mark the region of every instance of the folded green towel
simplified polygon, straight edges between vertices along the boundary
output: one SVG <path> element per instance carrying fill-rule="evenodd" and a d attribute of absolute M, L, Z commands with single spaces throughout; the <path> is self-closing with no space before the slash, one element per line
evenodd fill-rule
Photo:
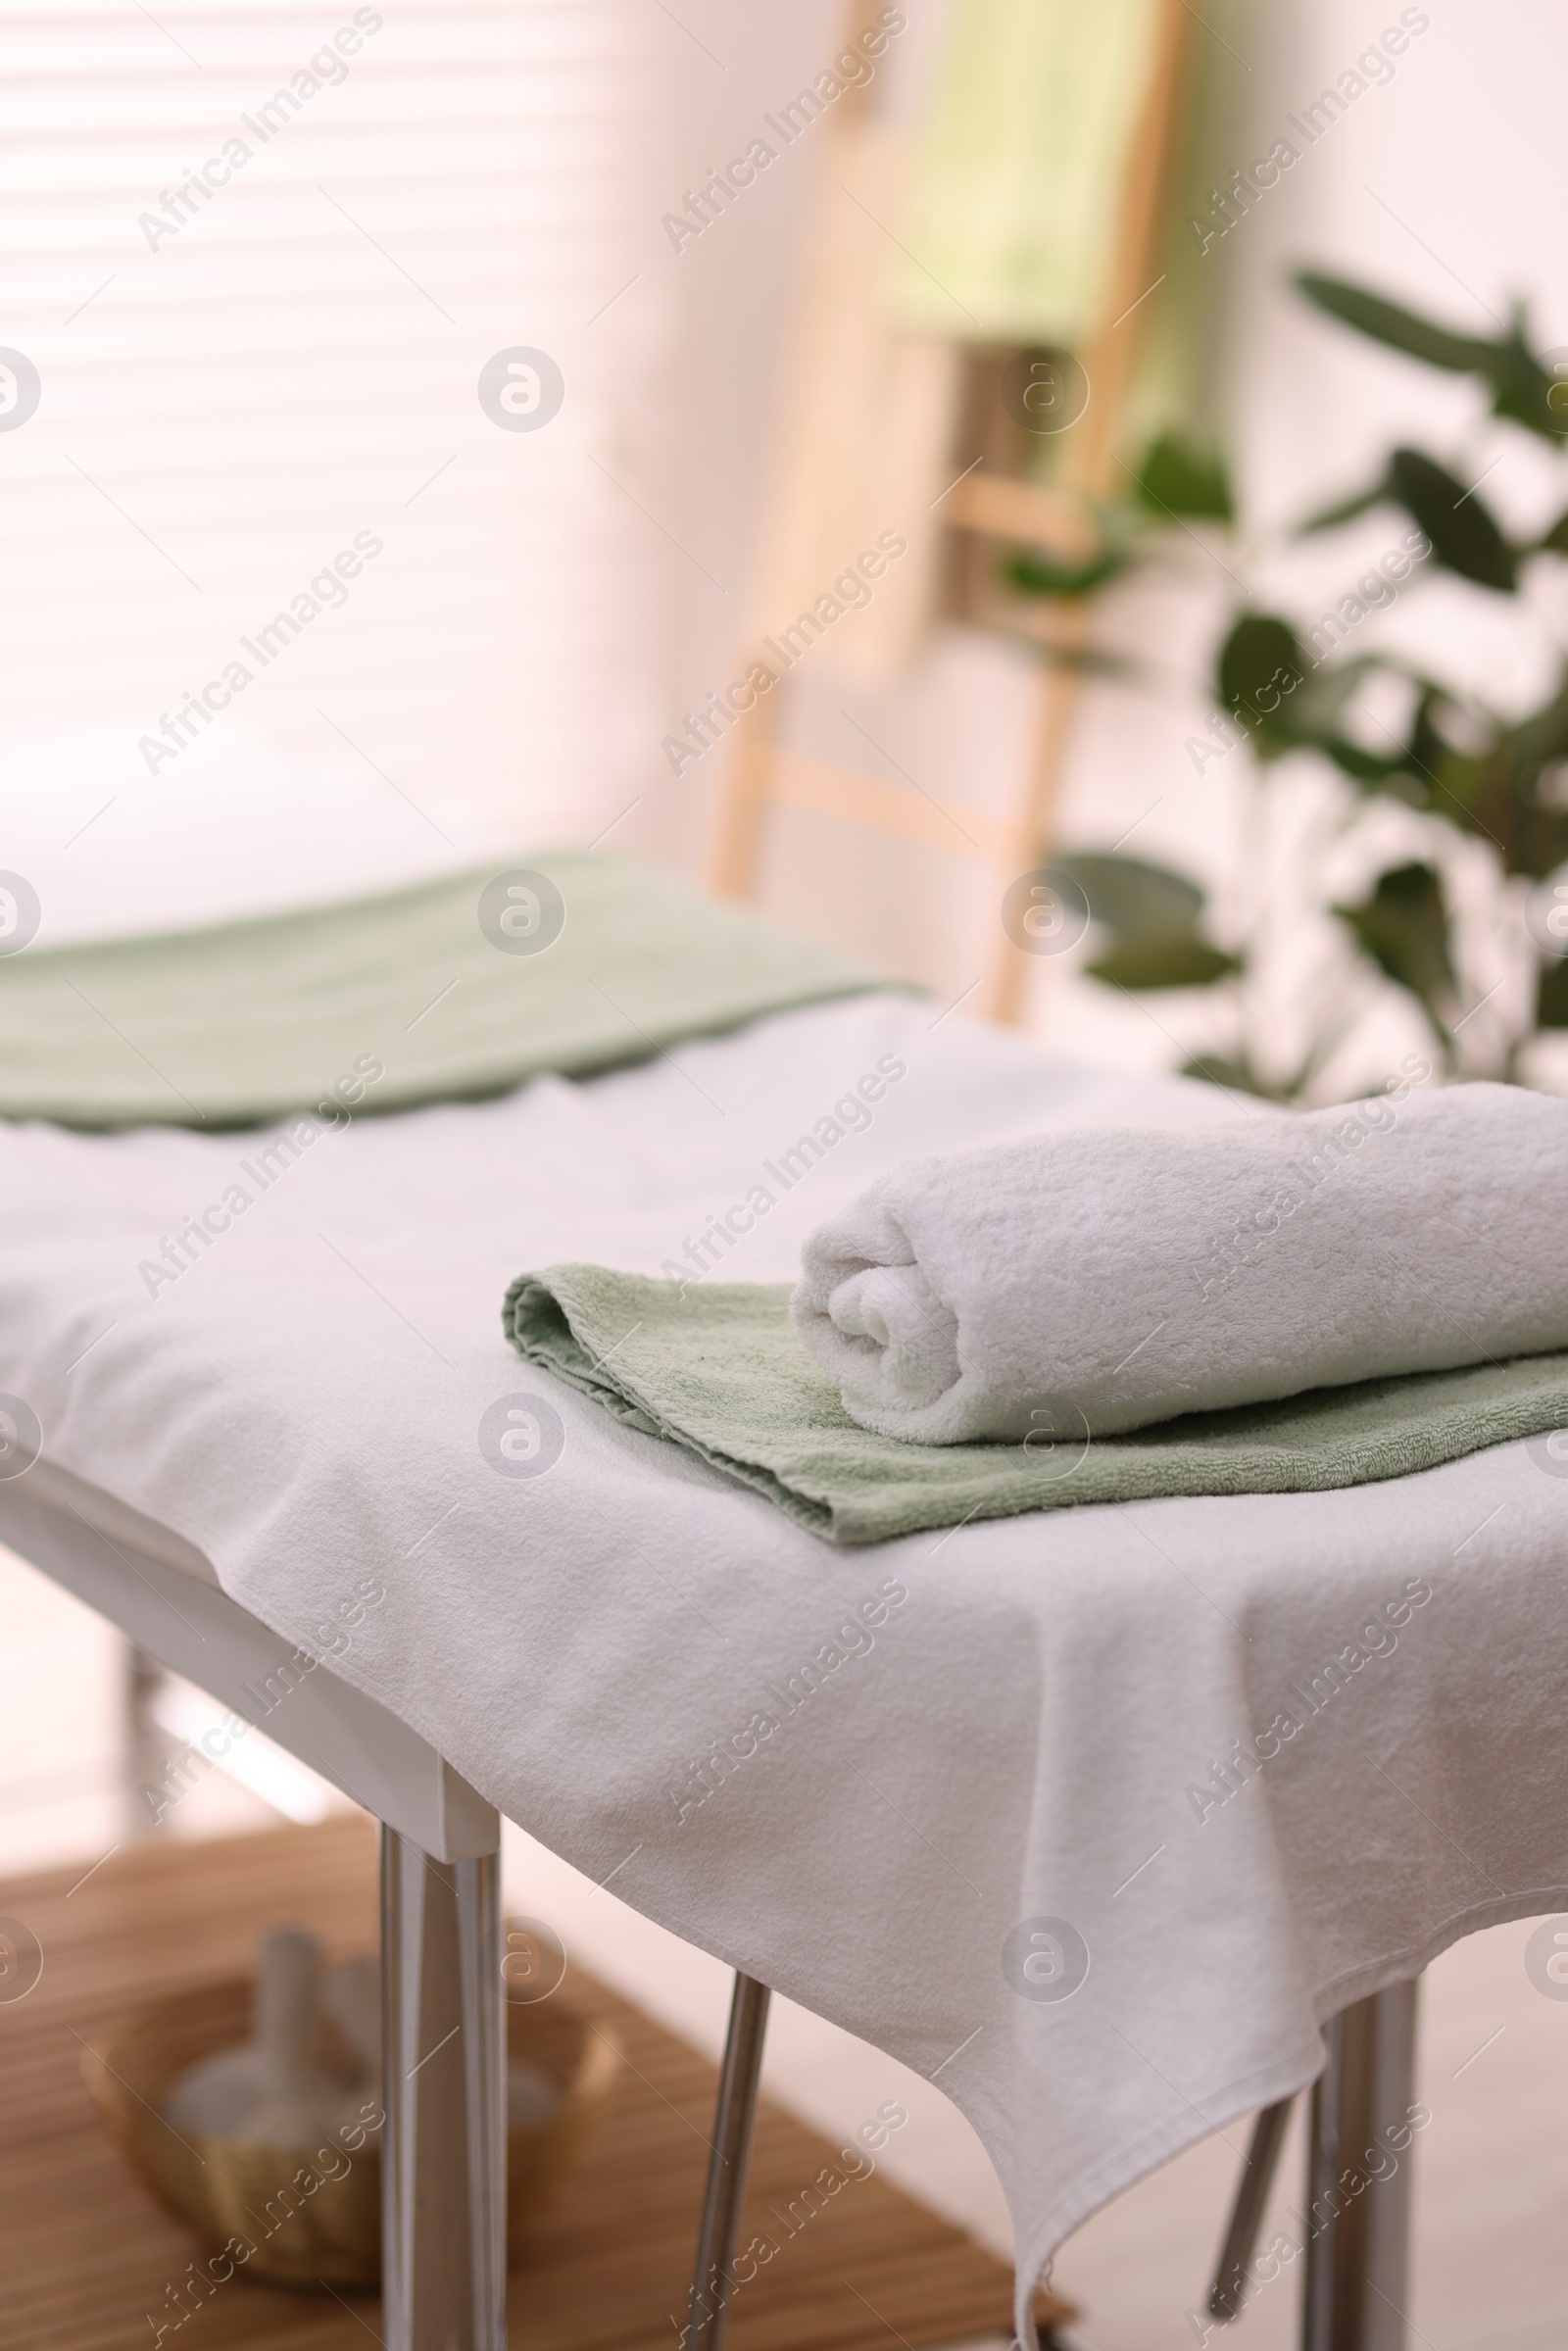
<path fill-rule="evenodd" d="M 141 1124 L 235 1127 L 316 1109 L 328 1118 L 495 1093 L 547 1070 L 578 1074 L 635 1060 L 695 1034 L 719 1032 L 764 1012 L 882 985 L 874 975 L 630 857 L 577 850 L 515 857 L 381 896 L 248 918 L 214 927 L 0 955 L 0 1113 L 100 1130 Z"/>
<path fill-rule="evenodd" d="M 1127 1436 L 1087 1442 L 1082 1430 L 1046 1431 L 1026 1445 L 922 1445 L 872 1434 L 852 1421 L 789 1321 L 789 1285 L 682 1285 L 590 1265 L 567 1264 L 517 1277 L 506 1296 L 503 1329 L 521 1356 L 599 1401 L 630 1427 L 673 1441 L 761 1494 L 812 1532 L 842 1543 L 865 1543 L 918 1531 L 1043 1508 L 1183 1495 L 1319 1491 L 1403 1476 L 1494 1445 L 1568 1425 L 1568 1353 L 1321 1389 L 1276 1403 L 1182 1417 Z"/>

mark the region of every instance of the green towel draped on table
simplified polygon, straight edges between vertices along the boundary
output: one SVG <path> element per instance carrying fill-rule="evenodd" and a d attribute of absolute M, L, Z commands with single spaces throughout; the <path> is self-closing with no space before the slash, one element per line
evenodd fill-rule
<path fill-rule="evenodd" d="M 247 918 L 219 926 L 0 955 L 0 1117 L 33 1117 L 93 1130 L 159 1123 L 210 1128 L 255 1124 L 313 1109 L 333 1118 L 496 1093 L 547 1070 L 577 1075 L 636 1060 L 692 1035 L 722 1031 L 768 1011 L 875 987 L 875 975 L 629 857 L 571 849 L 442 877 L 390 894 Z"/>

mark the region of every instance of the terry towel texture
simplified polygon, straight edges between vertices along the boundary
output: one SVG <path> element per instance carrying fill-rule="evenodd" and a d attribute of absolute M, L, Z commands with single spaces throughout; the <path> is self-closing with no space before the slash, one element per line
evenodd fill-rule
<path fill-rule="evenodd" d="M 1481 1083 L 1422 1096 L 1390 1096 L 1302 1117 L 1272 1115 L 1221 1132 L 1057 1132 L 902 1166 L 808 1237 L 793 1306 L 798 1328 L 857 1421 L 885 1436 L 926 1444 L 1119 1434 L 1187 1413 L 1261 1402 L 1319 1388 L 1545 1352 L 1568 1345 L 1568 1101 Z"/>
<path fill-rule="evenodd" d="M 255 1124 L 310 1109 L 337 1126 L 345 1117 L 498 1093 L 546 1071 L 582 1074 L 640 1059 L 687 1037 L 733 1028 L 762 1013 L 877 986 L 866 971 L 630 857 L 577 850 L 515 857 L 388 894 L 191 930 L 22 952 L 0 958 L 0 1118 L 41 1118 L 91 1130 L 152 1124 L 216 1128 Z"/>
<path fill-rule="evenodd" d="M 1190 1417 L 1153 1431 L 1098 1442 L 1031 1438 L 1028 1443 L 916 1446 L 858 1427 L 791 1329 L 787 1284 L 683 1285 L 591 1265 L 564 1264 L 514 1281 L 507 1296 L 503 1328 L 520 1354 L 644 1433 L 668 1439 L 759 1492 L 812 1532 L 847 1545 L 1044 1508 L 1162 1496 L 1319 1491 L 1403 1476 L 1506 1441 L 1558 1429 L 1568 1417 L 1568 1355 L 1550 1355 L 1322 1391 L 1288 1401 Z"/>

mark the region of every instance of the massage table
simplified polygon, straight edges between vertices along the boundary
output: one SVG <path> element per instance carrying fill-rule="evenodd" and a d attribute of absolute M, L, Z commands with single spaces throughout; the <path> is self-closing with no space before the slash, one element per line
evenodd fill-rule
<path fill-rule="evenodd" d="M 1460 1934 L 1568 1904 L 1568 1648 L 1559 1608 L 1568 1492 L 1554 1439 L 1505 1445 L 1384 1486 L 1030 1512 L 856 1549 L 830 1545 L 704 1463 L 551 1384 L 504 1346 L 499 1300 L 519 1268 L 573 1258 L 744 1280 L 787 1279 L 810 1225 L 910 1154 L 1059 1124 L 1215 1123 L 1263 1113 L 1209 1087 L 1091 1070 L 906 993 L 880 990 L 771 1013 L 596 1076 L 351 1120 L 285 1153 L 269 1132 L 80 1134 L 30 1121 L 0 1128 L 0 1391 L 36 1413 L 0 1465 L 0 1539 L 383 1822 L 385 2337 L 389 2351 L 496 2351 L 504 2335 L 499 1815 L 737 1972 L 688 2334 L 706 2351 L 721 2339 L 769 1988 L 782 1991 L 917 2068 L 969 2115 L 1000 2169 L 1018 2226 L 1019 2327 L 1053 2249 L 1100 2205 L 1204 2133 L 1285 2102 L 1316 2078 L 1311 2195 L 1402 2131 L 1378 2179 L 1329 2201 L 1300 2256 L 1308 2351 L 1393 2351 L 1403 2337 L 1416 1976 Z M 1263 2143 L 1229 2242 L 1234 2299 L 1270 2149 Z M 864 1120 L 843 1107 L 869 1070 L 887 1081 Z M 245 1214 L 207 1217 L 236 1182 L 254 1193 Z M 199 1219 L 208 1242 L 159 1252 Z"/>

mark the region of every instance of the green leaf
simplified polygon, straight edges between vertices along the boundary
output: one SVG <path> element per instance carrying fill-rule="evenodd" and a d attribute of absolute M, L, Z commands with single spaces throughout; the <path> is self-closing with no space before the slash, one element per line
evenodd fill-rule
<path fill-rule="evenodd" d="M 1440 874 L 1424 861 L 1385 870 L 1368 899 L 1357 906 L 1335 906 L 1332 910 L 1348 925 L 1361 947 L 1388 976 L 1418 999 L 1443 1033 L 1447 1033 L 1440 1005 L 1451 1003 L 1456 986 L 1448 949 L 1448 918 Z"/>
<path fill-rule="evenodd" d="M 1404 507 L 1429 540 L 1439 563 L 1464 577 L 1503 593 L 1516 587 L 1517 559 L 1491 514 L 1472 490 L 1421 452 L 1399 447 L 1390 457 L 1389 493 Z"/>
<path fill-rule="evenodd" d="M 1188 932 L 1118 938 L 1105 955 L 1085 967 L 1090 975 L 1128 990 L 1203 987 L 1241 968 L 1238 959 Z"/>
<path fill-rule="evenodd" d="M 1568 369 L 1548 369 L 1528 343 L 1524 314 L 1517 309 L 1507 333 L 1497 339 L 1461 335 L 1349 282 L 1309 271 L 1298 274 L 1297 285 L 1320 309 L 1372 339 L 1447 371 L 1478 374 L 1492 387 L 1494 413 L 1549 439 L 1562 439 L 1568 432 Z"/>
<path fill-rule="evenodd" d="M 1302 536 L 1343 525 L 1388 500 L 1391 495 L 1386 475 L 1371 487 L 1319 512 L 1298 526 L 1298 535 Z"/>
<path fill-rule="evenodd" d="M 1265 1092 L 1248 1063 L 1216 1054 L 1202 1054 L 1190 1059 L 1182 1065 L 1181 1075 L 1210 1083 L 1228 1090 L 1259 1095 Z"/>
<path fill-rule="evenodd" d="M 1058 563 L 1043 552 L 1034 551 L 1004 560 L 1002 567 L 1004 580 L 1020 593 L 1069 599 L 1090 593 L 1125 567 L 1131 558 L 1124 548 L 1107 548 L 1090 561 L 1076 565 Z"/>
<path fill-rule="evenodd" d="M 1323 738 L 1320 747 L 1347 776 L 1363 785 L 1378 786 L 1407 771 L 1407 755 L 1401 750 L 1388 756 L 1371 753 L 1343 736 L 1335 735 Z"/>
<path fill-rule="evenodd" d="M 1568 555 L 1568 511 L 1565 512 L 1535 544 L 1533 552 L 1550 552 Z"/>
<path fill-rule="evenodd" d="M 1249 615 L 1236 624 L 1220 652 L 1217 686 L 1224 707 L 1251 730 L 1260 758 L 1278 757 L 1297 742 L 1289 717 L 1289 697 L 1306 676 L 1310 665 L 1304 659 L 1293 628 L 1276 616 Z"/>
<path fill-rule="evenodd" d="M 1515 723 L 1506 733 L 1505 739 L 1517 745 L 1522 759 L 1538 765 L 1556 763 L 1568 756 L 1568 664 L 1564 664 L 1552 695 L 1544 705 Z"/>
<path fill-rule="evenodd" d="M 1450 818 L 1469 826 L 1482 771 L 1482 761 L 1457 750 L 1439 721 L 1450 699 L 1430 680 L 1424 687 L 1413 717 L 1406 753 L 1407 771 L 1418 779 L 1427 803 Z"/>
<path fill-rule="evenodd" d="M 1516 315 L 1509 336 L 1494 348 L 1493 362 L 1487 370 L 1494 389 L 1494 413 L 1550 439 L 1559 440 L 1568 432 L 1568 372 L 1559 367 L 1549 372 L 1525 340 L 1523 316 Z"/>
<path fill-rule="evenodd" d="M 1114 934 L 1106 951 L 1086 968 L 1092 976 L 1128 990 L 1205 986 L 1240 967 L 1237 959 L 1200 937 L 1197 926 L 1205 903 L 1203 890 L 1181 873 L 1148 861 L 1111 853 L 1076 853 L 1057 859 L 1057 868 L 1085 897 L 1092 918 Z"/>
<path fill-rule="evenodd" d="M 1321 310 L 1368 337 L 1438 367 L 1451 371 L 1489 373 L 1495 364 L 1499 347 L 1485 339 L 1459 334 L 1350 282 L 1312 271 L 1300 271 L 1296 278 L 1297 287 Z"/>
<path fill-rule="evenodd" d="M 1568 959 L 1542 966 L 1539 980 L 1536 1014 L 1536 1026 L 1543 1029 L 1568 1029 Z"/>
<path fill-rule="evenodd" d="M 1369 674 L 1387 665 L 1373 653 L 1344 656 L 1335 661 L 1319 661 L 1290 697 L 1288 705 L 1291 731 L 1295 736 L 1315 741 L 1338 733 L 1351 705 Z"/>
<path fill-rule="evenodd" d="M 1194 934 L 1203 907 L 1204 892 L 1183 875 L 1161 866 L 1111 853 L 1079 853 L 1056 859 L 1058 866 L 1081 890 L 1090 906 L 1092 918 L 1119 933 L 1165 936 Z"/>
<path fill-rule="evenodd" d="M 1147 509 L 1172 516 L 1192 516 L 1234 522 L 1235 513 L 1227 466 L 1218 451 L 1202 450 L 1168 434 L 1152 441 L 1135 482 L 1135 497 Z"/>

